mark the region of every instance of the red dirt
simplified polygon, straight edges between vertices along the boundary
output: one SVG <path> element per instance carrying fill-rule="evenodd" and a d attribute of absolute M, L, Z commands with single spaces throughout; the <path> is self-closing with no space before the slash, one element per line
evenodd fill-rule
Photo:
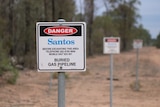
<path fill-rule="evenodd" d="M 153 47 L 147 47 L 140 49 L 139 72 L 139 78 L 141 86 L 140 91 L 134 91 L 131 87 L 136 79 L 135 75 L 136 55 L 135 50 L 115 55 L 114 56 L 114 78 L 118 79 L 117 81 L 113 81 L 113 87 L 114 85 L 113 94 L 113 107 L 159 107 L 160 97 L 160 62 L 159 64 L 160 58 L 160 50 Z M 101 56 L 96 56 L 87 58 L 87 71 L 85 72 L 65 73 L 68 75 L 68 79 L 66 79 L 66 107 L 110 107 L 110 102 L 109 98 L 110 94 L 110 81 L 108 80 L 109 76 L 109 55 L 105 55 Z M 21 71 L 18 81 L 16 85 L 0 84 L 0 107 L 58 107 L 57 102 L 58 96 L 57 98 L 58 89 L 57 91 L 58 84 L 57 79 L 53 79 L 52 83 L 52 87 L 49 87 L 50 77 L 50 73 L 39 73 L 35 71 L 27 70 L 29 71 Z"/>

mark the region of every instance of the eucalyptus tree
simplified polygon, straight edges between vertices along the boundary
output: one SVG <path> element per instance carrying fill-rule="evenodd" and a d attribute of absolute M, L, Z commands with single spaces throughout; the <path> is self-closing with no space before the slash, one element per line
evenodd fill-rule
<path fill-rule="evenodd" d="M 155 46 L 158 48 L 160 48 L 160 32 L 157 36 L 155 43 Z"/>
<path fill-rule="evenodd" d="M 132 39 L 139 39 L 143 40 L 143 45 L 146 46 L 150 46 L 151 44 L 151 35 L 149 31 L 142 26 L 144 25 L 140 25 L 138 26 L 137 26 L 133 28 L 132 29 L 131 36 L 132 34 Z"/>
<path fill-rule="evenodd" d="M 0 34 L 4 46 L 6 46 L 7 54 L 11 56 L 14 56 L 18 58 L 18 62 L 25 66 L 30 67 L 34 66 L 35 64 L 35 57 L 36 53 L 35 52 L 36 48 L 35 43 L 36 42 L 35 37 L 35 26 L 36 22 L 41 21 L 55 21 L 59 18 L 63 18 L 67 21 L 72 21 L 72 20 L 75 15 L 75 4 L 74 0 L 64 0 L 66 1 L 60 0 L 11 0 L 0 0 L 0 24 L 4 26 L 0 26 Z"/>
<path fill-rule="evenodd" d="M 109 1 L 112 5 L 113 10 L 111 16 L 112 14 L 112 19 L 113 17 L 115 24 L 116 22 L 116 26 L 122 41 L 121 48 L 122 50 L 126 50 L 130 48 L 130 44 L 131 32 L 132 28 L 134 27 L 137 22 L 137 18 L 141 17 L 140 16 L 138 13 L 138 8 L 135 6 L 140 5 L 140 1 L 138 0 L 109 0 Z"/>
<path fill-rule="evenodd" d="M 85 8 L 84 6 L 85 18 L 86 23 L 87 21 L 88 29 L 88 55 L 91 56 L 93 55 L 92 48 L 93 45 L 92 40 L 92 31 L 93 27 L 94 15 L 94 0 L 85 0 L 84 2 Z"/>

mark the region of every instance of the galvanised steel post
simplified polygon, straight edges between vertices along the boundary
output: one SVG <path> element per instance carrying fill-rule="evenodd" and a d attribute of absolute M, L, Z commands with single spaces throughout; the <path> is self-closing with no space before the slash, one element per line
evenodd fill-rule
<path fill-rule="evenodd" d="M 58 107 L 65 107 L 65 72 L 58 72 Z"/>
<path fill-rule="evenodd" d="M 138 78 L 139 74 L 138 70 L 139 66 L 139 49 L 137 47 L 137 57 L 136 70 L 136 86 L 135 87 L 137 92 L 139 89 L 139 82 Z"/>
<path fill-rule="evenodd" d="M 58 72 L 58 107 L 65 107 L 65 72 Z M 58 22 L 65 22 L 65 20 L 63 19 L 59 19 Z"/>
<path fill-rule="evenodd" d="M 112 96 L 113 90 L 113 54 L 110 54 L 110 107 L 112 107 L 113 103 L 112 104 L 113 101 L 113 97 L 112 99 L 113 94 Z"/>

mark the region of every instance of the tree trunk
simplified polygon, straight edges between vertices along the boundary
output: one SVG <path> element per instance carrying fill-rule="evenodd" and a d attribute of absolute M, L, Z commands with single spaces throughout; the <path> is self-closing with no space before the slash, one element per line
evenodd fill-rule
<path fill-rule="evenodd" d="M 14 0 L 9 0 L 9 5 L 8 3 L 9 9 L 9 15 L 8 13 L 9 19 L 8 23 L 9 35 L 9 39 L 11 43 L 10 52 L 9 52 L 12 57 L 15 53 L 14 50 L 14 45 L 13 36 L 14 38 L 13 33 L 13 12 Z"/>
<path fill-rule="evenodd" d="M 48 8 L 47 4 L 48 4 L 47 0 L 44 0 L 44 12 L 45 18 L 44 16 L 45 21 L 48 21 L 49 17 L 48 19 L 48 10 L 47 6 Z"/>
<path fill-rule="evenodd" d="M 94 0 L 88 0 L 90 1 L 85 1 L 85 12 L 88 25 L 88 42 L 89 46 L 88 49 L 89 47 L 88 51 L 88 55 L 91 56 L 93 55 L 92 46 L 93 46 L 92 39 L 92 28 L 93 24 L 94 12 Z"/>
<path fill-rule="evenodd" d="M 31 40 L 29 40 L 31 35 L 30 34 L 30 30 L 29 32 L 30 28 L 30 18 L 31 20 L 30 11 L 30 6 L 28 1 L 25 1 L 25 29 L 26 27 L 25 31 L 25 35 L 26 33 L 25 38 L 25 54 L 28 54 L 26 53 L 30 51 L 30 46 L 29 41 Z"/>
<path fill-rule="evenodd" d="M 52 0 L 52 21 L 56 21 L 55 12 L 55 0 Z"/>

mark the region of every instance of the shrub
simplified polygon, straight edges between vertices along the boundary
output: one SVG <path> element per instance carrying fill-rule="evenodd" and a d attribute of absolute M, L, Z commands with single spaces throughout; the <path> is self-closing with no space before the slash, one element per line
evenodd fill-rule
<path fill-rule="evenodd" d="M 160 32 L 158 36 L 157 35 L 156 43 L 155 44 L 157 48 L 160 48 Z"/>
<path fill-rule="evenodd" d="M 142 86 L 140 83 L 140 81 L 134 81 L 134 82 L 130 84 L 130 88 L 134 91 L 140 91 L 140 89 Z"/>
<path fill-rule="evenodd" d="M 51 74 L 53 78 L 54 79 L 58 79 L 58 72 L 53 72 L 55 73 Z M 65 79 L 69 79 L 69 76 L 66 72 L 65 75 Z"/>
<path fill-rule="evenodd" d="M 3 47 L 2 48 L 2 44 L 0 41 L 0 78 L 2 78 L 6 81 L 11 84 L 15 84 L 18 76 L 18 72 L 12 64 L 10 63 L 10 59 L 7 54 Z"/>

